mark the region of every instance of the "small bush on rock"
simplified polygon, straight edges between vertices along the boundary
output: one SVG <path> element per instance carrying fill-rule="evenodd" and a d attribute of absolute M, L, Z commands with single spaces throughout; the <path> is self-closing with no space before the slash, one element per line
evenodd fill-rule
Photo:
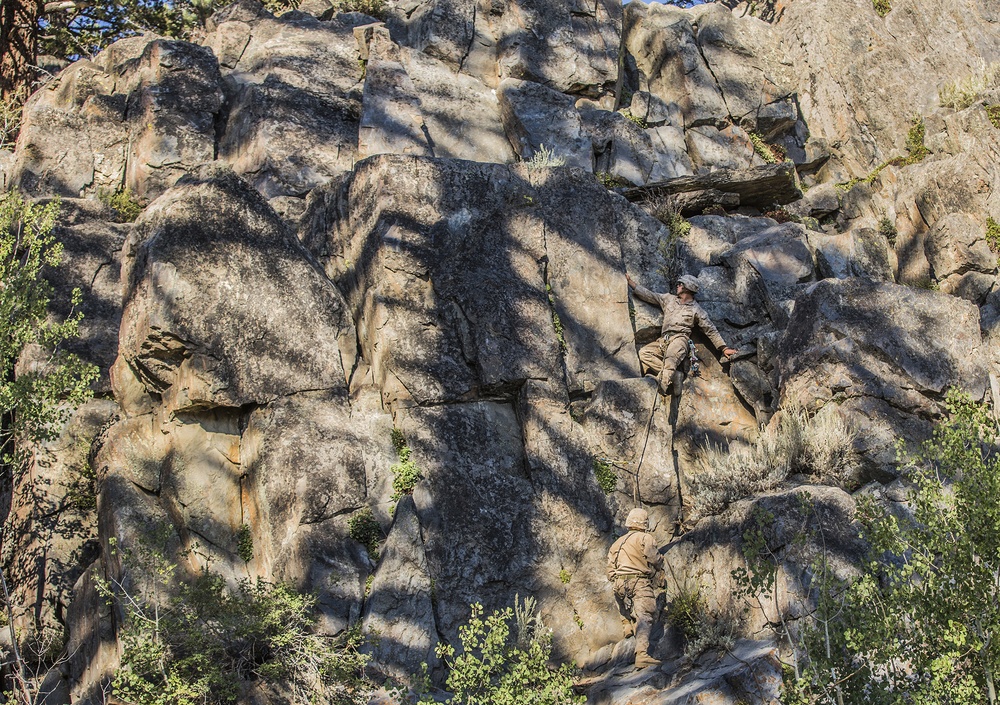
<path fill-rule="evenodd" d="M 599 486 L 605 494 L 611 494 L 616 489 L 618 479 L 610 462 L 602 458 L 595 458 L 593 461 L 593 467 L 596 479 Z"/>
<path fill-rule="evenodd" d="M 885 17 L 892 9 L 891 5 L 890 0 L 873 0 L 873 6 L 876 13 L 881 17 Z"/>
<path fill-rule="evenodd" d="M 370 508 L 364 508 L 353 515 L 348 521 L 349 533 L 352 539 L 364 546 L 373 561 L 377 561 L 379 557 L 379 547 L 384 539 L 384 535 L 379 524 Z"/>
<path fill-rule="evenodd" d="M 986 224 L 986 233 L 985 238 L 987 245 L 992 252 L 1000 254 L 1000 223 L 991 217 L 987 217 Z"/>
<path fill-rule="evenodd" d="M 939 92 L 939 103 L 941 107 L 947 107 L 959 110 L 965 109 L 976 103 L 985 92 L 1000 84 L 1000 63 L 994 63 L 983 67 L 982 71 L 955 82 L 945 85 Z"/>
<path fill-rule="evenodd" d="M 396 501 L 405 495 L 412 493 L 417 482 L 424 478 L 419 468 L 411 458 L 412 451 L 408 446 L 401 431 L 393 428 L 392 441 L 400 462 L 390 466 L 394 476 L 392 485 L 393 489 L 392 500 Z"/>
<path fill-rule="evenodd" d="M 685 583 L 677 586 L 676 593 L 670 598 L 666 608 L 666 617 L 669 623 L 678 629 L 683 640 L 685 657 L 695 659 L 708 650 L 730 650 L 742 633 L 745 616 L 735 605 L 719 612 L 711 610 L 703 596 L 700 587 Z"/>
<path fill-rule="evenodd" d="M 451 645 L 439 644 L 436 652 L 449 668 L 445 687 L 454 695 L 446 702 L 452 705 L 569 705 L 585 702 L 585 697 L 575 695 L 572 688 L 573 678 L 572 668 L 566 664 L 552 670 L 548 664 L 551 654 L 551 634 L 534 611 L 534 601 L 527 597 L 521 606 L 515 597 L 517 613 L 509 607 L 484 617 L 481 604 L 472 604 L 469 622 L 459 628 L 460 651 Z M 510 625 L 514 620 L 517 628 L 516 638 L 512 638 Z"/>
<path fill-rule="evenodd" d="M 884 215 L 879 219 L 878 230 L 879 234 L 883 236 L 891 247 L 895 247 L 898 231 L 893 220 L 886 215 Z"/>
<path fill-rule="evenodd" d="M 765 428 L 752 443 L 731 442 L 727 447 L 710 444 L 704 448 L 698 462 L 701 470 L 690 479 L 695 508 L 700 516 L 717 514 L 734 501 L 774 489 L 792 473 L 808 473 L 823 481 L 846 485 L 857 462 L 853 446 L 856 435 L 833 406 L 827 406 L 811 418 L 804 410 L 795 408 L 783 410 L 779 420 Z"/>
<path fill-rule="evenodd" d="M 99 192 L 98 199 L 114 212 L 116 222 L 134 222 L 144 209 L 144 205 L 141 200 L 137 197 L 126 187 L 114 192 Z"/>
<path fill-rule="evenodd" d="M 22 94 L 16 94 L 0 101 L 0 149 L 13 149 L 19 132 L 24 99 Z"/>
<path fill-rule="evenodd" d="M 1000 104 L 995 104 L 986 106 L 986 110 L 987 116 L 993 126 L 1000 129 Z"/>
<path fill-rule="evenodd" d="M 525 163 L 529 169 L 536 169 L 556 167 L 562 167 L 566 165 L 566 159 L 558 155 L 543 144 L 542 144 Z"/>
<path fill-rule="evenodd" d="M 334 12 L 341 13 L 356 12 L 371 16 L 383 21 L 387 19 L 386 7 L 385 0 L 332 0 Z"/>

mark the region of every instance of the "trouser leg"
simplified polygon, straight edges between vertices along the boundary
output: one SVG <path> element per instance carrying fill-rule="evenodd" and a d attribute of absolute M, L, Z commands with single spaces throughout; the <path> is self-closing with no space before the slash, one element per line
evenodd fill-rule
<path fill-rule="evenodd" d="M 661 389 L 666 390 L 673 380 L 674 375 L 686 357 L 688 352 L 687 338 L 684 336 L 674 336 L 665 343 L 662 357 L 661 370 L 659 374 Z"/>
<path fill-rule="evenodd" d="M 635 632 L 636 654 L 649 654 L 650 635 L 656 616 L 656 599 L 650 580 L 643 578 L 638 580 L 635 589 L 635 595 L 633 599 L 633 610 L 636 622 Z"/>
<path fill-rule="evenodd" d="M 624 590 L 620 590 L 618 584 L 615 585 L 614 594 L 621 618 L 624 638 L 632 636 L 635 632 L 634 622 L 630 608 L 631 600 L 625 594 Z"/>
<path fill-rule="evenodd" d="M 638 354 L 641 364 L 643 374 L 650 373 L 658 375 L 663 366 L 663 352 L 664 342 L 661 338 L 641 347 Z"/>

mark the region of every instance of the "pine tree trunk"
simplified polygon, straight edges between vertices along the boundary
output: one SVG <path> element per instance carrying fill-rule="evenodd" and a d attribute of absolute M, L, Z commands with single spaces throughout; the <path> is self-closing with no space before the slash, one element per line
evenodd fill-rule
<path fill-rule="evenodd" d="M 0 4 L 0 99 L 7 99 L 28 93 L 35 76 L 38 38 L 38 21 L 43 8 L 42 3 L 35 0 L 3 0 Z"/>

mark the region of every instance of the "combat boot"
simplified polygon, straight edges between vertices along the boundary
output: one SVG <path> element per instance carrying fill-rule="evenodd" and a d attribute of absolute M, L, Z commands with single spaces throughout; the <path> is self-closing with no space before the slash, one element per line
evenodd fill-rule
<path fill-rule="evenodd" d="M 650 666 L 655 667 L 661 665 L 663 662 L 651 656 L 646 652 L 640 651 L 636 653 L 635 660 L 635 668 L 642 669 Z"/>

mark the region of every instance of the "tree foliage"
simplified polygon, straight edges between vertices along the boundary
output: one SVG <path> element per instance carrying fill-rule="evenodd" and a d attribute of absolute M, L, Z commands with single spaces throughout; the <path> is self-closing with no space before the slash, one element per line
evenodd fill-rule
<path fill-rule="evenodd" d="M 289 705 L 305 705 L 318 702 L 340 705 L 367 703 L 372 687 L 363 674 L 368 659 L 359 652 L 360 635 L 354 630 L 336 639 L 315 634 L 315 597 L 295 591 L 291 586 L 243 579 L 231 590 L 220 575 L 205 569 L 192 578 L 181 575 L 165 547 L 171 528 L 159 526 L 132 550 L 120 552 L 132 576 L 127 588 L 123 582 L 105 583 L 101 588 L 106 597 L 120 606 L 126 618 L 118 634 L 122 648 L 121 666 L 112 682 L 114 695 L 136 705 L 220 705 L 237 702 L 247 688 L 264 685 L 280 690 Z"/>
<path fill-rule="evenodd" d="M 931 438 L 909 462 L 906 478 L 911 484 L 906 512 L 894 511 L 870 496 L 859 501 L 858 516 L 872 551 L 860 577 L 849 585 L 827 576 L 821 564 L 815 570 L 820 602 L 812 627 L 804 632 L 802 644 L 810 665 L 790 687 L 786 702 L 958 705 L 996 702 L 995 675 L 1000 664 L 1000 429 L 986 406 L 953 391 L 946 396 L 947 420 L 938 425 Z"/>
<path fill-rule="evenodd" d="M 445 687 L 454 694 L 448 702 L 452 705 L 574 705 L 586 699 L 573 694 L 571 666 L 564 665 L 554 670 L 547 665 L 551 654 L 551 635 L 534 612 L 535 601 L 527 597 L 522 605 L 515 600 L 515 609 L 506 608 L 484 617 L 482 605 L 474 604 L 468 623 L 459 628 L 460 653 L 452 645 L 440 644 L 436 653 L 450 667 Z M 516 625 L 515 634 L 511 634 L 510 623 L 513 619 Z"/>
<path fill-rule="evenodd" d="M 0 465 L 3 469 L 3 486 L 8 493 L 22 481 L 34 446 L 57 436 L 72 411 L 91 396 L 90 385 L 98 375 L 96 367 L 63 350 L 63 344 L 78 335 L 82 313 L 76 310 L 83 296 L 78 289 L 71 293 L 71 313 L 64 321 L 58 321 L 47 315 L 54 288 L 41 276 L 46 269 L 57 266 L 62 258 L 62 247 L 52 234 L 60 208 L 57 200 L 44 205 L 27 202 L 16 191 L 0 195 Z M 13 631 L 14 619 L 5 572 L 0 569 L 0 576 L 13 659 L 10 677 L 15 690 L 5 696 L 8 701 L 26 705 L 35 701 L 39 679 L 30 675 L 33 665 L 20 651 L 19 636 Z M 45 648 L 29 648 L 34 662 L 51 662 L 47 640 Z M 12 543 L 6 536 L 3 545 Z"/>
<path fill-rule="evenodd" d="M 98 0 L 91 3 L 66 3 L 65 9 L 50 12 L 42 19 L 40 48 L 43 53 L 66 59 L 91 56 L 115 41 L 126 36 L 149 32 L 172 38 L 187 39 L 195 28 L 203 27 L 207 18 L 217 9 L 228 2 L 221 0 L 121 0 L 117 2 Z"/>
<path fill-rule="evenodd" d="M 22 462 L 26 444 L 55 439 L 72 410 L 91 396 L 90 385 L 97 377 L 97 368 L 63 349 L 64 342 L 78 336 L 82 313 L 77 308 L 83 298 L 80 289 L 74 289 L 71 295 L 72 313 L 60 322 L 47 315 L 54 288 L 42 277 L 43 271 L 61 263 L 63 249 L 52 233 L 60 207 L 57 200 L 41 205 L 27 202 L 15 191 L 0 196 L 0 414 L 4 421 L 0 434 L 0 457 L 9 466 Z M 18 365 L 26 352 L 30 352 L 31 364 Z"/>

